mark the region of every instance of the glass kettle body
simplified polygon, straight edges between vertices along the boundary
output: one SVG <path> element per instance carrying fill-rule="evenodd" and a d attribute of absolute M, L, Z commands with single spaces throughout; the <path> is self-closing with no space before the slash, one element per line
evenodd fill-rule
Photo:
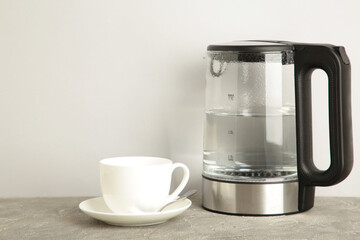
<path fill-rule="evenodd" d="M 248 215 L 274 215 L 306 211 L 313 206 L 315 186 L 328 186 L 340 182 L 350 173 L 352 166 L 352 142 L 350 80 L 350 62 L 343 47 L 328 45 L 307 44 L 275 41 L 238 41 L 229 43 L 212 45 L 208 46 L 206 86 L 206 117 L 204 131 L 203 170 L 203 207 L 212 211 Z M 331 163 L 329 169 L 321 171 L 316 168 L 312 159 L 311 92 L 311 72 L 318 68 L 323 69 L 329 76 L 329 114 Z"/>

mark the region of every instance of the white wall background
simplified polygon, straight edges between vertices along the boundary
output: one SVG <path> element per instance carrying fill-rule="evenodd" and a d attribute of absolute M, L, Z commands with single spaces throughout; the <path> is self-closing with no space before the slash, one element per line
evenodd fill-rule
<path fill-rule="evenodd" d="M 360 86 L 359 82 L 360 74 L 360 5 L 357 0 L 327 1 L 294 0 L 194 1 L 176 1 L 160 0 L 144 1 L 26 0 L 0 0 L 0 193 L 0 197 L 63 196 L 79 196 L 100 195 L 98 161 L 105 157 L 129 155 L 148 155 L 168 157 L 188 165 L 192 174 L 189 188 L 201 186 L 202 151 L 202 135 L 204 103 L 205 52 L 207 44 L 242 39 L 275 39 L 310 42 L 323 42 L 344 45 L 352 62 L 353 94 L 354 167 L 350 176 L 341 184 L 327 188 L 317 188 L 317 195 L 336 196 L 360 196 L 360 168 L 359 164 L 360 144 Z M 325 166 L 329 160 L 327 129 L 323 122 L 327 121 L 326 91 L 320 81 L 315 86 L 315 139 L 315 158 L 319 166 Z M 316 73 L 316 78 L 325 78 L 321 73 Z"/>

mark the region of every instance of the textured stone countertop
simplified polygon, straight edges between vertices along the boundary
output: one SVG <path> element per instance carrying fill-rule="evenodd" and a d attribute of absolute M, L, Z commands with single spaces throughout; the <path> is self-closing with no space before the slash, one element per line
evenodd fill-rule
<path fill-rule="evenodd" d="M 0 239 L 39 239 L 121 239 L 206 239 L 291 239 L 360 239 L 360 198 L 328 198 L 320 197 L 316 199 L 314 208 L 305 213 L 289 215 L 268 217 L 248 217 L 217 214 L 202 209 L 199 193 L 196 197 L 190 198 L 193 202 L 191 208 L 179 216 L 163 224 L 143 227 L 119 227 L 111 226 L 91 218 L 80 211 L 77 204 L 88 198 L 46 198 L 0 199 Z"/>

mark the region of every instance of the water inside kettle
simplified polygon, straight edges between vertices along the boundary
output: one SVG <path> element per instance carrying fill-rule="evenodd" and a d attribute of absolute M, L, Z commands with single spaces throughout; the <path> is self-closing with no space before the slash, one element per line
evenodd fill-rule
<path fill-rule="evenodd" d="M 280 109 L 274 109 L 268 108 L 264 113 L 256 113 L 248 111 L 234 112 L 224 112 L 220 110 L 213 110 L 207 111 L 206 116 L 204 144 L 203 160 L 204 168 L 204 176 L 220 180 L 242 182 L 277 182 L 292 181 L 297 179 L 296 146 L 296 142 L 295 111 L 294 107 L 283 107 Z"/>

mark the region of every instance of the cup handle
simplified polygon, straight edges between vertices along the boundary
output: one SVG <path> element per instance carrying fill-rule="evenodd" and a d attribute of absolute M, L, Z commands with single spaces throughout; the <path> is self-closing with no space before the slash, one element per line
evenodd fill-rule
<path fill-rule="evenodd" d="M 189 172 L 189 168 L 184 164 L 180 163 L 173 163 L 172 166 L 172 174 L 174 170 L 179 167 L 183 169 L 183 177 L 181 182 L 177 188 L 174 191 L 167 199 L 165 203 L 165 204 L 170 202 L 176 199 L 176 198 L 185 187 L 188 182 L 190 174 Z"/>

